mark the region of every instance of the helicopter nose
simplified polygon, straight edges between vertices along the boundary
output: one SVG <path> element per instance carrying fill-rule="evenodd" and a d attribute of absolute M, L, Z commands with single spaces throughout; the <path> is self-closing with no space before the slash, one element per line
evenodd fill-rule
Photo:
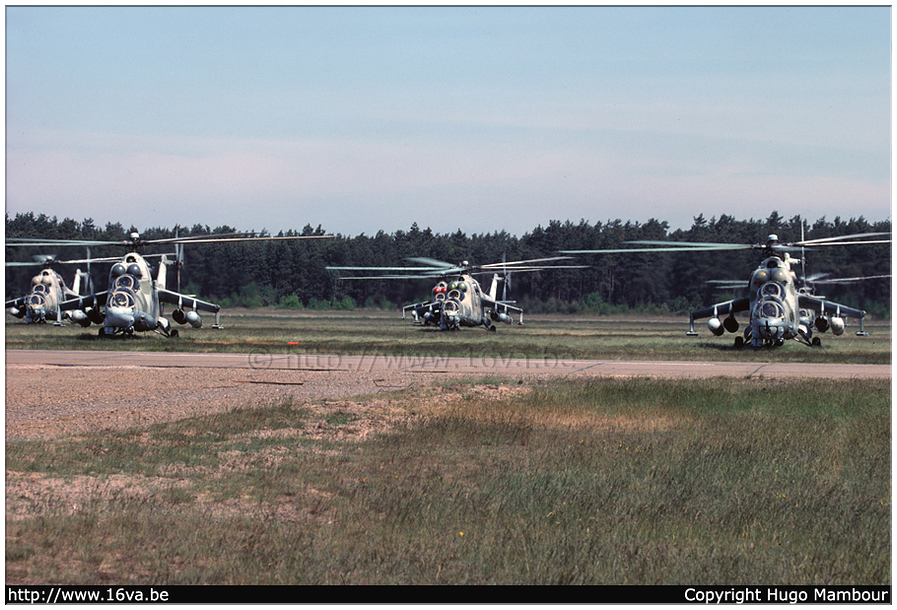
<path fill-rule="evenodd" d="M 440 326 L 445 327 L 455 327 L 459 326 L 461 313 L 460 308 L 460 302 L 456 299 L 447 299 L 443 304 L 441 314 Z"/>
<path fill-rule="evenodd" d="M 43 306 L 29 306 L 27 309 L 27 317 L 32 321 L 44 321 L 46 318 L 46 312 Z"/>
<path fill-rule="evenodd" d="M 768 318 L 759 320 L 758 324 L 755 324 L 754 330 L 760 338 L 767 340 L 778 340 L 783 339 L 785 334 L 784 321 L 780 319 L 771 319 Z"/>
<path fill-rule="evenodd" d="M 134 325 L 135 315 L 134 310 L 130 308 L 114 307 L 106 307 L 106 314 L 104 323 L 106 327 L 123 328 L 129 328 Z"/>

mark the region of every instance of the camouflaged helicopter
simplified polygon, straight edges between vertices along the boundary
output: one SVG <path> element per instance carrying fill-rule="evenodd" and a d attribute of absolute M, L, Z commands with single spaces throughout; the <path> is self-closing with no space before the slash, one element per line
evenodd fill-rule
<path fill-rule="evenodd" d="M 850 314 L 846 309 L 840 310 L 843 315 L 839 315 L 839 309 L 830 310 L 824 307 L 825 303 L 830 303 L 824 297 L 816 293 L 818 285 L 852 284 L 864 281 L 891 279 L 891 274 L 862 276 L 839 278 L 830 278 L 831 273 L 818 273 L 808 276 L 799 274 L 794 281 L 799 301 L 803 302 L 799 310 L 801 325 L 807 330 L 807 334 L 811 339 L 811 345 L 817 346 L 821 344 L 819 337 L 813 337 L 813 331 L 824 333 L 831 329 L 835 337 L 843 334 L 846 325 L 845 314 L 860 318 L 861 329 L 856 335 L 861 336 L 869 335 L 862 328 L 863 317 Z M 750 289 L 750 283 L 746 284 L 742 281 L 716 280 L 708 280 L 708 283 L 725 290 L 746 288 Z M 817 299 L 823 302 L 819 310 L 804 306 L 809 299 Z M 806 259 L 802 257 L 806 267 Z M 737 346 L 740 338 L 736 338 Z M 716 333 L 721 334 L 717 327 Z M 714 322 L 708 323 L 716 326 Z"/>
<path fill-rule="evenodd" d="M 11 315 L 28 323 L 44 323 L 52 321 L 55 326 L 62 326 L 65 319 L 80 323 L 78 316 L 73 317 L 58 306 L 65 301 L 93 291 L 90 275 L 90 263 L 98 259 L 58 260 L 52 255 L 39 255 L 34 257 L 35 263 L 19 262 L 6 262 L 7 266 L 24 266 L 43 265 L 45 268 L 32 278 L 30 291 L 24 296 L 6 301 L 5 306 Z M 87 263 L 88 271 L 76 270 L 71 289 L 66 283 L 60 273 L 49 266 L 55 264 L 76 264 Z"/>
<path fill-rule="evenodd" d="M 493 322 L 513 324 L 513 315 L 518 315 L 518 325 L 523 325 L 523 310 L 507 299 L 507 289 L 512 273 L 562 268 L 566 269 L 583 268 L 583 266 L 540 264 L 560 260 L 566 260 L 572 257 L 556 257 L 473 266 L 466 261 L 456 265 L 425 257 L 414 257 L 406 260 L 424 265 L 416 267 L 326 267 L 333 271 L 382 271 L 396 273 L 392 275 L 343 277 L 344 280 L 363 279 L 437 279 L 428 300 L 403 306 L 402 319 L 409 310 L 415 321 L 427 326 L 432 324 L 442 330 L 457 330 L 463 327 L 481 327 L 490 331 L 497 330 Z M 485 292 L 473 275 L 493 274 L 489 292 Z M 497 295 L 499 282 L 503 283 L 503 295 L 500 300 Z"/>
<path fill-rule="evenodd" d="M 125 241 L 54 240 L 41 241 L 24 238 L 7 240 L 7 245 L 17 246 L 54 245 L 125 245 L 130 250 L 111 267 L 106 290 L 86 295 L 77 295 L 60 302 L 59 309 L 86 327 L 92 322 L 101 326 L 98 335 L 107 337 L 119 334 L 129 336 L 136 332 L 152 331 L 167 337 L 177 337 L 179 333 L 164 316 L 164 304 L 175 305 L 170 317 L 177 323 L 199 328 L 204 324 L 199 312 L 215 313 L 215 322 L 210 328 L 222 329 L 220 322 L 220 306 L 167 288 L 168 268 L 173 266 L 178 272 L 183 262 L 183 245 L 188 244 L 328 238 L 333 236 L 296 236 L 258 237 L 248 233 L 236 233 L 223 236 L 210 235 L 142 240 L 136 231 Z M 159 267 L 152 266 L 147 259 L 150 255 L 141 255 L 140 250 L 149 245 L 172 245 L 176 247 L 173 260 L 163 253 Z"/>
<path fill-rule="evenodd" d="M 736 333 L 740 325 L 734 314 L 746 311 L 750 320 L 742 335 L 735 338 L 735 347 L 739 348 L 749 343 L 753 347 L 779 347 L 789 340 L 795 340 L 810 346 L 821 346 L 820 338 L 813 336 L 813 329 L 823 332 L 829 329 L 837 336 L 844 333 L 846 316 L 859 318 L 860 327 L 856 336 L 869 336 L 862 325 L 867 312 L 821 298 L 800 290 L 792 266 L 802 264 L 804 259 L 793 259 L 788 252 L 826 246 L 891 243 L 890 233 L 864 233 L 860 234 L 788 243 L 780 243 L 776 234 L 769 235 L 765 244 L 735 244 L 657 241 L 631 241 L 626 243 L 644 247 L 608 250 L 566 250 L 563 254 L 596 254 L 630 252 L 654 252 L 697 251 L 717 253 L 727 250 L 752 249 L 762 250 L 764 258 L 753 272 L 747 284 L 749 295 L 718 303 L 690 312 L 688 336 L 698 336 L 693 327 L 695 319 L 708 318 L 708 328 L 714 336 L 721 336 L 725 332 Z M 848 240 L 888 235 L 887 240 L 853 241 Z"/>

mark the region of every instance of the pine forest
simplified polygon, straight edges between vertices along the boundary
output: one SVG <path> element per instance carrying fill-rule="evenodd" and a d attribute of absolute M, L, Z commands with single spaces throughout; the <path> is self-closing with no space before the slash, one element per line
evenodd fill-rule
<path fill-rule="evenodd" d="M 499 230 L 490 234 L 438 234 L 413 224 L 406 230 L 349 236 L 334 233 L 331 239 L 186 245 L 181 275 L 181 291 L 229 307 L 263 307 L 333 309 L 377 308 L 392 309 L 428 298 L 432 280 L 410 279 L 355 280 L 342 278 L 327 266 L 402 266 L 409 257 L 428 257 L 454 264 L 466 261 L 474 265 L 557 256 L 561 250 L 620 249 L 619 253 L 578 255 L 568 263 L 589 267 L 513 274 L 508 295 L 529 313 L 664 313 L 677 314 L 742 295 L 743 289 L 718 290 L 713 280 L 747 280 L 762 256 L 754 250 L 666 253 L 626 253 L 624 241 L 655 240 L 744 244 L 763 243 L 771 233 L 786 242 L 891 230 L 891 221 L 869 222 L 860 218 L 809 221 L 796 217 L 787 220 L 774 211 L 765 219 L 738 220 L 730 216 L 695 216 L 689 230 L 671 230 L 663 220 L 590 222 L 552 221 L 518 237 Z M 90 219 L 78 221 L 28 213 L 6 218 L 6 237 L 124 241 L 134 231 L 146 239 L 180 236 L 210 235 L 254 230 L 248 227 L 204 226 L 137 229 L 117 223 L 99 227 Z M 807 249 L 805 275 L 830 279 L 889 275 L 891 271 L 890 243 Z M 890 278 L 818 286 L 817 294 L 866 311 L 874 317 L 890 319 L 891 282 Z M 6 261 L 29 261 L 35 255 L 55 254 L 60 260 L 86 258 L 85 246 L 64 246 L 53 252 L 37 247 L 6 247 Z M 26 294 L 35 268 L 6 267 L 6 299 Z M 122 256 L 125 246 L 91 246 L 91 257 Z M 95 263 L 90 268 L 95 285 L 104 287 L 109 264 Z M 326 235 L 325 228 L 309 226 L 278 235 Z M 58 269 L 68 281 L 76 265 L 60 265 Z M 151 246 L 146 253 L 167 251 L 165 247 Z"/>

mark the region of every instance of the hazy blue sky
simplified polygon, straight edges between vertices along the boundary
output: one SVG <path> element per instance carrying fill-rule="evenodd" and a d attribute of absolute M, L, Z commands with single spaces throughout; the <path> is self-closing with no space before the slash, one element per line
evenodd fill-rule
<path fill-rule="evenodd" d="M 310 225 L 346 235 L 408 229 L 414 222 L 439 232 L 523 234 L 550 221 L 667 220 L 674 228 L 690 226 L 695 215 L 761 219 L 775 210 L 784 216 L 891 218 L 891 7 L 368 7 L 6 7 L 7 214 L 25 211 L 145 227 L 197 224 L 277 231 Z"/>

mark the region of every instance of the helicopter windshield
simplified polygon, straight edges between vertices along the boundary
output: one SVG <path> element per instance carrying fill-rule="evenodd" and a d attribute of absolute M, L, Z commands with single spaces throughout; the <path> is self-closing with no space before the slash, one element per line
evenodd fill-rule
<path fill-rule="evenodd" d="M 114 307 L 128 308 L 132 308 L 136 306 L 136 298 L 134 293 L 130 290 L 126 288 L 121 288 L 114 291 L 110 298 L 110 305 Z"/>
<path fill-rule="evenodd" d="M 780 302 L 773 300 L 768 300 L 760 304 L 760 316 L 764 318 L 784 318 L 784 308 Z"/>
<path fill-rule="evenodd" d="M 120 288 L 128 290 L 135 290 L 138 288 L 139 284 L 138 280 L 132 275 L 125 274 L 116 278 L 113 283 L 113 289 L 116 290 Z"/>
<path fill-rule="evenodd" d="M 780 299 L 784 297 L 784 287 L 779 283 L 770 281 L 763 285 L 760 290 L 761 295 L 765 297 L 770 297 Z"/>
<path fill-rule="evenodd" d="M 31 307 L 36 308 L 43 307 L 45 303 L 45 297 L 41 294 L 31 294 L 27 299 L 26 304 Z"/>

